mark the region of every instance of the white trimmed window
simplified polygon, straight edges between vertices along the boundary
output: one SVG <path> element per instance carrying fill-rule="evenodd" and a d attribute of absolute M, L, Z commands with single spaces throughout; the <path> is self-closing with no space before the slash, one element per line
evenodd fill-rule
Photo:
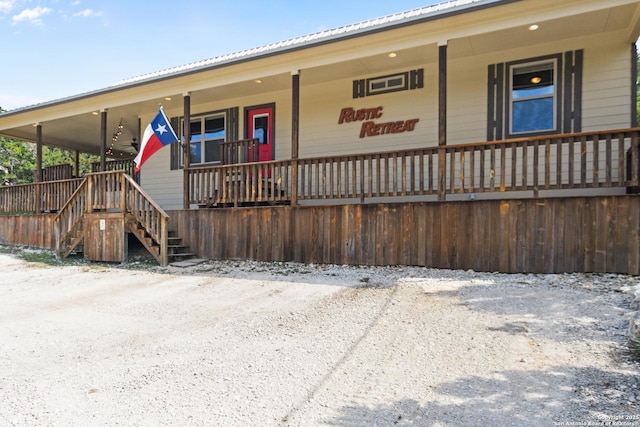
<path fill-rule="evenodd" d="M 553 59 L 544 61 L 509 66 L 510 79 L 509 98 L 510 119 L 509 130 L 510 135 L 527 134 L 542 132 L 555 132 L 558 128 L 558 106 L 557 61 Z"/>
<path fill-rule="evenodd" d="M 196 117 L 192 117 L 190 121 L 190 131 L 191 135 L 189 164 L 194 165 L 216 163 L 220 163 L 220 144 L 226 140 L 226 113 L 218 113 L 210 115 Z"/>

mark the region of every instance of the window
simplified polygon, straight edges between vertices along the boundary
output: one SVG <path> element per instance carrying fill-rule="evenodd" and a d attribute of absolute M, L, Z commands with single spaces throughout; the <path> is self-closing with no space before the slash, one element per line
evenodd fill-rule
<path fill-rule="evenodd" d="M 226 113 L 212 115 L 192 118 L 190 122 L 190 131 L 191 135 L 189 164 L 202 164 L 215 163 L 220 161 L 220 144 L 226 140 Z"/>
<path fill-rule="evenodd" d="M 583 49 L 539 57 L 489 65 L 488 70 L 487 117 L 487 141 L 501 140 L 508 138 L 548 134 L 582 132 L 582 80 L 584 57 Z"/>
<path fill-rule="evenodd" d="M 353 80 L 353 99 L 369 96 L 393 92 L 419 89 L 424 87 L 424 69 L 417 69 L 391 75 L 381 76 L 365 79 Z"/>
<path fill-rule="evenodd" d="M 522 64 L 510 67 L 510 134 L 515 135 L 525 133 L 556 131 L 557 127 L 557 97 L 556 72 L 557 66 L 555 60 L 546 62 Z"/>
<path fill-rule="evenodd" d="M 208 163 L 215 164 L 220 161 L 220 143 L 226 141 L 233 141 L 238 139 L 238 106 L 227 109 L 209 112 L 191 116 L 190 123 L 191 140 L 190 149 L 190 164 L 200 166 Z M 171 144 L 171 155 L 170 166 L 171 170 L 176 170 L 184 167 L 184 144 Z M 184 117 L 175 117 L 171 119 L 172 126 L 176 131 L 180 129 L 180 140 L 184 141 L 183 131 L 184 127 Z"/>

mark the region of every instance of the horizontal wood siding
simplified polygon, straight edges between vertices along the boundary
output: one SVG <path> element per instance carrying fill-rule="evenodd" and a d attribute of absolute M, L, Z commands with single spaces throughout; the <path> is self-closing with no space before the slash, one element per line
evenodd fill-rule
<path fill-rule="evenodd" d="M 263 207 L 256 208 L 177 211 L 170 212 L 170 225 L 199 256 L 215 259 L 242 259 L 366 265 L 414 265 L 438 268 L 486 271 L 548 273 L 579 272 L 640 273 L 640 202 L 639 196 L 553 198 L 530 200 L 493 200 L 466 202 Z"/>
<path fill-rule="evenodd" d="M 43 214 L 39 215 L 0 215 L 0 244 L 21 245 L 49 249 L 54 249 L 55 245 L 54 222 L 54 215 L 48 214 Z"/>

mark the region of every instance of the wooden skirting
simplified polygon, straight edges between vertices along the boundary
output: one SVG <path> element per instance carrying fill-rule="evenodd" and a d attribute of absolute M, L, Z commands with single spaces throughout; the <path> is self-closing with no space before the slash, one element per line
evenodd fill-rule
<path fill-rule="evenodd" d="M 288 206 L 245 208 L 206 209 L 169 212 L 169 227 L 177 231 L 198 256 L 214 259 L 248 259 L 268 261 L 376 265 L 412 265 L 452 269 L 471 269 L 479 271 L 550 273 L 575 272 L 600 272 L 640 274 L 640 196 L 614 196 L 610 197 L 560 198 L 518 200 L 312 206 Z"/>
<path fill-rule="evenodd" d="M 54 222 L 54 215 L 50 214 L 34 214 L 32 215 L 0 215 L 0 243 L 5 244 L 21 245 L 49 249 L 54 249 L 55 245 Z"/>
<path fill-rule="evenodd" d="M 574 272 L 599 272 L 640 274 L 640 195 L 623 196 L 428 203 L 362 204 L 319 206 L 290 206 L 185 210 L 169 212 L 169 228 L 175 230 L 199 257 L 215 259 L 250 259 L 268 261 L 377 265 L 409 265 L 482 271 L 551 273 Z M 54 249 L 53 214 L 38 215 L 0 215 L 0 243 L 23 245 Z"/>

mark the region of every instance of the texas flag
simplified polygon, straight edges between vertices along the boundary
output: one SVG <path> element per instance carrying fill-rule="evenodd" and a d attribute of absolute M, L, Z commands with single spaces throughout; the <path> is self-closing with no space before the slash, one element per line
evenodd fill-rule
<path fill-rule="evenodd" d="M 144 132 L 139 152 L 134 161 L 136 163 L 135 172 L 138 172 L 143 164 L 158 150 L 165 146 L 178 141 L 178 139 L 169 122 L 162 108 L 160 108 L 159 112 L 147 127 Z"/>

